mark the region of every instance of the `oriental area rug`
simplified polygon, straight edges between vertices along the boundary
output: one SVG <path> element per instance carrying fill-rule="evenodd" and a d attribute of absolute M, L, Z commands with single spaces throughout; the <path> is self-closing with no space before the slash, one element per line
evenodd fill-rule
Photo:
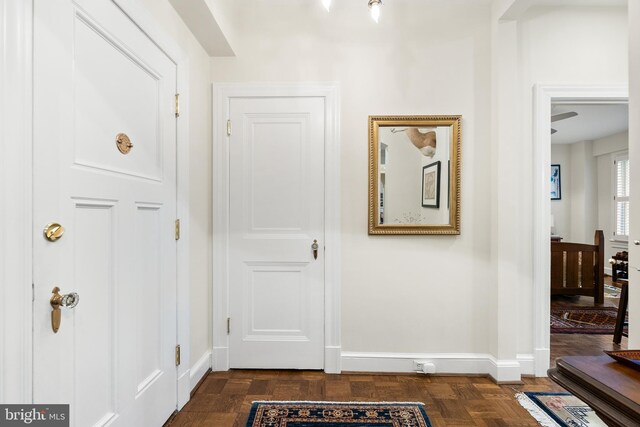
<path fill-rule="evenodd" d="M 595 413 L 588 405 L 569 393 L 526 392 L 516 394 L 516 398 L 519 402 L 536 420 L 542 427 L 606 427 L 606 425 Z"/>
<path fill-rule="evenodd" d="M 597 307 L 585 306 L 583 307 L 552 307 L 550 311 L 551 333 L 568 333 L 591 334 L 613 334 L 617 316 L 617 308 L 613 307 Z"/>
<path fill-rule="evenodd" d="M 312 427 L 316 426 L 335 427 L 432 427 L 422 403 L 397 402 L 330 402 L 286 401 L 282 402 L 274 401 L 257 401 L 253 403 L 246 427 Z"/>

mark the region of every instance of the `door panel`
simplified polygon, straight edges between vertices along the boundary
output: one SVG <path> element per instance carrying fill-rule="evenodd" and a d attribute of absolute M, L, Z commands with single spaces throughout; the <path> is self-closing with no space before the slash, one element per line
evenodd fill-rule
<path fill-rule="evenodd" d="M 85 15 L 77 12 L 75 17 L 74 60 L 75 148 L 76 164 L 160 181 L 161 163 L 161 146 L 158 111 L 161 78 L 158 73 L 127 49 L 125 45 L 113 39 Z M 100 143 L 114 138 L 113 129 L 125 129 L 134 144 L 136 155 L 124 160 L 121 153 L 108 144 Z"/>
<path fill-rule="evenodd" d="M 234 130 L 230 143 L 230 231 L 230 308 L 231 322 L 230 345 L 230 366 L 234 368 L 294 368 L 321 369 L 324 365 L 324 303 L 324 259 L 321 249 L 315 260 L 311 246 L 315 239 L 322 248 L 324 232 L 324 101 L 320 98 L 233 98 L 230 107 Z"/>
<path fill-rule="evenodd" d="M 72 426 L 79 427 L 98 425 L 123 426 L 161 426 L 176 408 L 176 369 L 173 356 L 176 342 L 176 246 L 173 233 L 176 210 L 176 119 L 173 109 L 176 90 L 176 66 L 111 0 L 35 0 L 34 9 L 34 400 L 39 403 L 70 403 Z M 76 308 L 62 308 L 59 333 L 52 333 L 50 296 L 54 285 L 61 287 L 61 293 L 77 292 L 81 298 Z M 67 229 L 60 241 L 48 242 L 42 236 L 43 225 L 56 221 Z M 134 146 L 126 156 L 116 148 L 117 134 L 126 132 Z"/>

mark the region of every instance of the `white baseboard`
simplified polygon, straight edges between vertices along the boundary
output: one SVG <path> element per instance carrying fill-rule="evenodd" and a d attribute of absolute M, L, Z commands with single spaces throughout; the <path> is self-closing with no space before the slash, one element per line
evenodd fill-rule
<path fill-rule="evenodd" d="M 511 382 L 520 381 L 521 367 L 519 360 L 496 360 L 492 355 L 486 354 L 464 353 L 454 353 L 450 354 L 442 353 L 427 354 L 419 353 L 402 353 L 342 352 L 342 371 L 376 372 L 387 372 L 408 373 L 415 372 L 414 365 L 415 360 L 432 362 L 435 366 L 435 374 L 466 374 L 489 375 L 498 382 Z"/>
<path fill-rule="evenodd" d="M 605 267 L 604 270 L 605 275 L 607 275 L 611 276 L 612 274 L 612 268 L 608 267 Z"/>
<path fill-rule="evenodd" d="M 178 401 L 177 408 L 178 410 L 182 409 L 190 399 L 190 394 L 191 390 L 190 383 L 190 371 L 186 370 L 178 379 Z"/>
<path fill-rule="evenodd" d="M 342 358 L 341 347 L 337 346 L 326 346 L 325 349 L 325 364 L 324 369 L 325 373 L 336 374 L 341 373 L 341 362 Z"/>
<path fill-rule="evenodd" d="M 517 354 L 515 359 L 519 362 L 520 366 L 521 375 L 535 376 L 535 360 L 533 354 Z"/>
<path fill-rule="evenodd" d="M 540 348 L 534 350 L 534 366 L 535 370 L 534 375 L 537 377 L 548 377 L 547 371 L 550 366 L 550 358 L 551 356 L 549 348 Z"/>
<path fill-rule="evenodd" d="M 211 367 L 213 371 L 229 371 L 229 364 L 228 355 L 229 351 L 228 347 L 213 347 Z"/>
<path fill-rule="evenodd" d="M 212 355 L 211 351 L 207 350 L 200 358 L 190 369 L 190 391 L 194 389 L 194 388 L 212 366 Z"/>

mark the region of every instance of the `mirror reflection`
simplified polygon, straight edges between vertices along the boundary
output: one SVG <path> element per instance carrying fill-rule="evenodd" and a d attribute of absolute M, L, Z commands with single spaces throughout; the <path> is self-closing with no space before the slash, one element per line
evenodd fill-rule
<path fill-rule="evenodd" d="M 459 116 L 447 117 L 370 117 L 370 194 L 370 230 L 370 234 L 459 234 L 457 176 L 458 176 Z M 452 177 L 452 171 L 457 172 Z"/>

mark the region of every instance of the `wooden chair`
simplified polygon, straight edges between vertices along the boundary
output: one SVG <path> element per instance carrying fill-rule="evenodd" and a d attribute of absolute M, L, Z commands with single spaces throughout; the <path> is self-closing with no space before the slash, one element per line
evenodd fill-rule
<path fill-rule="evenodd" d="M 602 304 L 604 300 L 604 235 L 602 230 L 596 230 L 594 237 L 594 245 L 564 242 L 551 243 L 551 295 L 578 295 L 594 297 L 594 304 Z"/>
<path fill-rule="evenodd" d="M 629 324 L 625 321 L 628 305 L 628 283 L 624 282 L 622 285 L 616 323 L 614 330 L 613 342 L 620 345 L 622 336 L 628 336 L 628 334 L 624 332 L 624 326 Z"/>

